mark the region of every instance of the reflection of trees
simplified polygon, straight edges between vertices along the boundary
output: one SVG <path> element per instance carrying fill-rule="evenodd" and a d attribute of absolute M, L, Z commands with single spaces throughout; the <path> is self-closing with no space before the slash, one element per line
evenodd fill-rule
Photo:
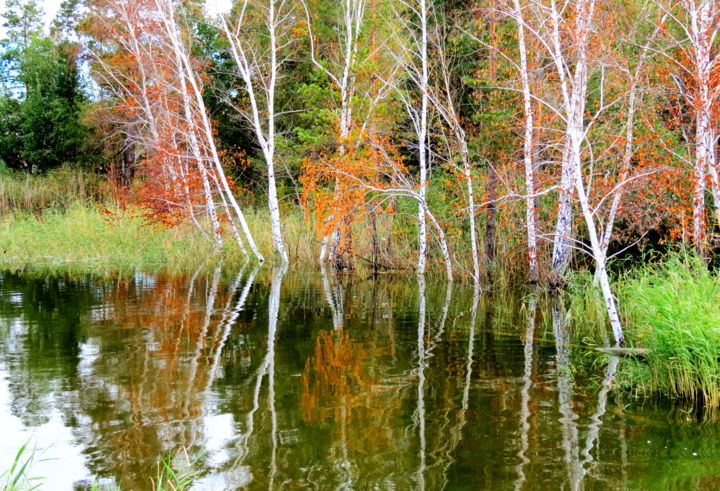
<path fill-rule="evenodd" d="M 608 393 L 617 373 L 619 358 L 611 357 L 608 361 L 597 397 L 596 409 L 591 416 L 587 431 L 585 444 L 581 450 L 580 433 L 577 421 L 579 417 L 573 408 L 574 376 L 570 356 L 570 334 L 561 297 L 553 297 L 551 307 L 552 317 L 556 348 L 558 398 L 562 436 L 568 480 L 571 489 L 581 489 L 588 474 L 592 469 L 595 459 L 592 453 L 598 442 L 603 417 L 606 411 Z"/>
<path fill-rule="evenodd" d="M 203 452 L 206 432 L 204 419 L 210 412 L 209 389 L 217 375 L 221 352 L 230 330 L 246 299 L 255 271 L 246 278 L 244 288 L 238 292 L 244 271 L 237 275 L 228 287 L 221 288 L 221 271 L 219 267 L 208 277 L 199 278 L 198 272 L 189 278 L 158 275 L 145 285 L 120 281 L 106 299 L 106 322 L 101 323 L 90 342 L 96 344 L 97 357 L 93 360 L 83 378 L 82 397 L 79 402 L 87 419 L 76 431 L 78 438 L 86 444 L 91 470 L 103 475 L 113 474 L 123 488 L 141 488 L 147 485 L 148 476 L 152 476 L 158 456 L 168 453 L 178 454 L 185 451 L 191 455 Z M 133 297 L 132 302 L 121 301 L 129 295 Z"/>
<path fill-rule="evenodd" d="M 68 275 L 13 274 L 0 272 L 0 338 L 0 355 L 7 366 L 13 413 L 27 425 L 38 425 L 46 422 L 51 408 L 49 399 L 56 390 L 73 390 L 76 386 L 81 355 L 81 347 L 87 336 L 85 326 L 92 316 L 93 309 L 101 303 L 104 287 L 96 285 L 91 276 L 73 278 Z"/>
<path fill-rule="evenodd" d="M 328 429 L 330 433 L 328 455 L 329 469 L 322 463 L 315 463 L 309 474 L 311 480 L 318 479 L 317 484 L 335 482 L 341 489 L 357 485 L 358 474 L 357 463 L 370 456 L 387 454 L 393 451 L 397 436 L 392 430 L 401 411 L 402 401 L 398 392 L 400 388 L 379 369 L 383 360 L 393 356 L 393 347 L 377 337 L 381 334 L 373 329 L 356 336 L 344 329 L 345 289 L 341 282 L 323 270 L 322 278 L 324 294 L 332 315 L 333 329 L 321 329 L 316 336 L 312 355 L 307 358 L 301 378 L 302 387 L 301 404 L 303 420 Z M 374 297 L 370 324 L 385 311 L 376 308 L 379 299 Z M 377 463 L 385 467 L 393 462 L 381 464 L 382 460 L 378 459 Z"/>
<path fill-rule="evenodd" d="M 531 294 L 527 303 L 527 323 L 524 338 L 524 346 L 523 353 L 524 357 L 523 372 L 523 385 L 521 391 L 521 401 L 520 416 L 521 422 L 520 449 L 517 454 L 520 460 L 517 466 L 517 470 L 518 476 L 515 482 L 515 489 L 522 489 L 522 485 L 528 480 L 525 474 L 525 466 L 530 463 L 527 453 L 529 449 L 530 413 L 530 390 L 532 386 L 533 358 L 535 327 L 535 323 L 537 312 L 537 298 L 535 294 Z"/>
<path fill-rule="evenodd" d="M 571 371 L 577 352 L 570 328 L 560 303 L 546 303 L 543 296 L 528 297 L 523 311 L 515 303 L 520 297 L 500 291 L 482 297 L 478 291 L 415 277 L 358 279 L 335 274 L 295 275 L 267 268 L 258 276 L 248 268 L 228 278 L 220 270 L 200 271 L 185 276 L 149 275 L 103 280 L 5 277 L 0 289 L 0 314 L 5 337 L 0 347 L 7 374 L 16 388 L 11 396 L 15 411 L 30 411 L 29 424 L 59 407 L 83 446 L 92 472 L 116 478 L 126 488 L 144 489 L 158 457 L 169 451 L 210 452 L 199 465 L 208 470 L 198 489 L 271 488 L 360 488 L 437 489 L 459 487 L 485 488 L 514 481 L 515 488 L 634 487 L 639 469 L 660 472 L 649 463 L 660 449 L 633 443 L 672 436 L 678 442 L 663 441 L 678 456 L 690 427 L 687 414 L 678 412 L 672 429 L 654 424 L 667 408 L 623 412 L 610 402 L 610 391 L 617 368 L 617 358 L 597 368 L 597 383 L 588 385 L 584 374 Z M 708 425 L 697 441 L 700 455 L 717 455 L 717 432 Z M 717 473 L 701 469 L 697 476 L 684 475 L 682 482 L 702 483 Z M 670 471 L 663 471 L 668 483 L 677 482 Z"/>

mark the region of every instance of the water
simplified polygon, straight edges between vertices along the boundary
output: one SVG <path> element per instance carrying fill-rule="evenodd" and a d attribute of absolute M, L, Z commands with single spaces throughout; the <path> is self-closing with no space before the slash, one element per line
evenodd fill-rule
<path fill-rule="evenodd" d="M 85 489 L 94 480 L 128 489 L 148 489 L 159 459 L 173 454 L 179 467 L 189 458 L 201 473 L 194 489 L 338 489 L 647 489 L 720 488 L 720 426 L 670 405 L 621 402 L 609 390 L 622 366 L 593 362 L 560 304 L 509 292 L 476 296 L 470 288 L 410 277 L 346 278 L 248 267 L 239 274 L 217 271 L 178 276 L 137 273 L 134 277 L 0 273 L 0 472 L 8 467 L 20 445 L 29 440 L 39 449 L 31 474 L 44 477 L 45 489 Z"/>

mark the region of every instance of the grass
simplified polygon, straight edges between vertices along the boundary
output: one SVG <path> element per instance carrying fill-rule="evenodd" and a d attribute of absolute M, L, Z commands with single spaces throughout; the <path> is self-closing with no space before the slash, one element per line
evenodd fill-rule
<path fill-rule="evenodd" d="M 76 202 L 64 209 L 50 208 L 38 214 L 17 212 L 0 217 L 0 268 L 22 270 L 27 268 L 42 269 L 69 269 L 77 271 L 133 271 L 138 268 L 149 270 L 165 269 L 174 271 L 189 270 L 215 265 L 222 261 L 228 267 L 239 266 L 245 259 L 230 233 L 225 234 L 223 255 L 214 253 L 213 245 L 191 222 L 170 228 L 151 225 L 145 221 L 139 209 L 111 207 L 112 214 L 103 213 L 97 205 Z M 288 208 L 283 214 L 283 235 L 293 264 L 303 267 L 316 267 L 319 248 L 317 236 L 300 208 Z M 273 259 L 268 213 L 266 209 L 251 209 L 246 212 L 247 220 L 262 253 L 269 259 Z M 405 246 L 397 245 L 387 263 L 395 270 L 413 270 L 416 255 Z M 359 228 L 355 236 L 359 251 L 369 247 L 370 236 Z M 368 262 L 360 253 L 355 262 L 359 269 L 368 268 Z"/>
<path fill-rule="evenodd" d="M 157 472 L 155 478 L 151 478 L 152 488 L 155 491 L 179 491 L 188 489 L 197 478 L 200 477 L 200 473 L 195 469 L 201 456 L 192 461 L 185 450 L 184 452 L 184 461 L 179 462 L 171 456 L 161 459 L 157 466 Z"/>
<path fill-rule="evenodd" d="M 51 171 L 44 175 L 32 175 L 22 172 L 10 172 L 5 169 L 0 168 L 0 215 L 18 212 L 33 213 L 38 213 L 49 208 L 60 209 L 65 209 L 76 203 L 90 203 L 108 200 L 107 186 L 98 174 L 83 170 L 72 166 L 67 165 Z"/>
<path fill-rule="evenodd" d="M 197 465 L 202 455 L 192 461 L 186 452 L 183 448 L 184 460 L 170 455 L 161 458 L 156 466 L 156 473 L 154 477 L 149 477 L 148 481 L 153 491 L 182 491 L 190 488 L 192 484 L 202 473 L 197 469 Z M 13 461 L 9 467 L 0 474 L 0 490 L 5 491 L 29 491 L 43 488 L 44 477 L 32 477 L 31 473 L 33 465 L 37 457 L 37 449 L 30 446 L 30 439 L 19 448 Z M 95 479 L 90 489 L 94 491 L 121 489 L 115 486 L 100 485 Z"/>
<path fill-rule="evenodd" d="M 121 210 L 107 182 L 98 174 L 68 165 L 41 175 L 31 175 L 0 168 L 0 267 L 18 270 L 30 267 L 37 269 L 69 269 L 75 271 L 132 271 L 136 268 L 182 270 L 223 263 L 230 268 L 243 261 L 243 255 L 228 233 L 222 257 L 213 253 L 213 245 L 190 223 L 170 229 L 147 226 L 137 209 Z M 380 214 L 376 221 L 378 261 L 381 270 L 414 271 L 417 261 L 417 242 L 416 203 L 399 197 L 395 216 Z M 286 200 L 281 207 L 283 235 L 293 266 L 316 268 L 320 247 L 319 239 L 302 208 Z M 518 260 L 514 235 L 500 226 L 497 239 L 498 251 L 496 260 L 489 264 L 483 252 L 481 262 L 487 271 L 494 271 L 484 283 L 513 278 L 521 282 L 525 279 L 524 262 Z M 254 205 L 244 207 L 247 220 L 261 251 L 266 258 L 273 259 L 268 212 L 259 199 Z M 373 239 L 369 222 L 361 220 L 353 228 L 354 265 L 361 273 L 372 268 Z M 471 269 L 467 230 L 450 225 L 446 231 L 455 259 L 455 272 L 460 278 Z M 444 268 L 438 246 L 434 240 L 430 240 L 428 270 L 442 274 Z M 447 210 L 437 216 L 443 222 L 465 221 Z M 103 215 L 98 208 L 109 208 L 115 216 Z M 479 250 L 484 251 L 483 234 L 479 233 Z M 479 231 L 485 227 L 478 219 Z"/>
<path fill-rule="evenodd" d="M 180 269 L 198 267 L 221 260 L 212 251 L 212 245 L 196 230 L 191 225 L 172 228 L 158 228 L 146 225 L 141 216 L 127 212 L 110 219 L 94 207 L 76 203 L 64 211 L 51 209 L 38 216 L 23 214 L 14 214 L 0 220 L 0 265 L 10 269 L 67 267 L 91 270 L 132 270 L 136 267 L 154 269 L 166 267 Z M 230 261 L 239 260 L 240 252 L 229 245 L 225 254 Z"/>
<path fill-rule="evenodd" d="M 2 491 L 27 491 L 39 488 L 43 479 L 40 477 L 32 477 L 30 474 L 32 467 L 37 455 L 37 451 L 35 447 L 29 447 L 30 441 L 28 440 L 18 450 L 12 463 L 0 476 L 0 484 Z"/>
<path fill-rule="evenodd" d="M 624 323 L 626 338 L 629 346 L 648 349 L 649 353 L 642 359 L 624 359 L 617 381 L 619 387 L 638 395 L 680 400 L 707 408 L 720 407 L 720 293 L 720 282 L 701 259 L 686 253 L 674 253 L 661 262 L 651 262 L 620 277 L 614 285 Z M 571 294 L 574 319 L 583 319 L 582 324 L 604 325 L 605 321 L 600 322 L 603 310 L 602 304 L 591 291 L 588 278 L 578 281 Z M 577 287 L 585 283 L 585 288 Z"/>

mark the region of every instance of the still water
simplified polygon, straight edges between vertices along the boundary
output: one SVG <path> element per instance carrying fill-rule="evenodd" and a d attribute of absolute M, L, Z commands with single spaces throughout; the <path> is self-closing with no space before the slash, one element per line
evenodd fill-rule
<path fill-rule="evenodd" d="M 149 489 L 159 459 L 173 454 L 179 463 L 192 460 L 201 474 L 193 489 L 669 489 L 716 489 L 720 487 L 720 425 L 672 406 L 619 400 L 610 389 L 622 367 L 618 361 L 593 361 L 560 302 L 517 292 L 476 293 L 470 288 L 408 276 L 363 278 L 247 267 L 241 272 L 213 271 L 184 275 L 146 274 L 85 276 L 0 273 L 0 473 L 8 467 L 19 447 L 28 440 L 39 449 L 31 474 L 44 477 L 44 489 L 85 489 L 92 482 L 138 490 Z"/>

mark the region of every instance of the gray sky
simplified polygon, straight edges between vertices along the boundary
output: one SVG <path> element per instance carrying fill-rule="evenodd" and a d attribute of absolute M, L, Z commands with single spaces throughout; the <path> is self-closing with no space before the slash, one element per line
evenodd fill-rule
<path fill-rule="evenodd" d="M 46 25 L 48 27 L 57 12 L 62 0 L 38 0 L 45 12 L 45 21 Z M 211 15 L 221 12 L 229 10 L 231 4 L 231 0 L 205 0 L 206 8 Z M 5 7 L 5 0 L 0 0 L 0 13 L 4 11 Z M 4 28 L 2 27 L 3 19 L 0 23 L 0 37 L 4 37 Z"/>

